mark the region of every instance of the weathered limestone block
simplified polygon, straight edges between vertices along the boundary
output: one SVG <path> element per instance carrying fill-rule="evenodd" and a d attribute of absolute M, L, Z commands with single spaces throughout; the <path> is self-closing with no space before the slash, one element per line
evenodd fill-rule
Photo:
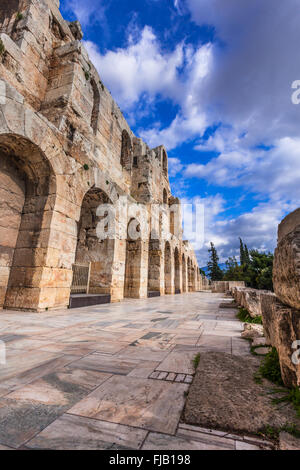
<path fill-rule="evenodd" d="M 238 305 L 248 310 L 251 317 L 254 318 L 262 315 L 261 302 L 261 296 L 266 293 L 270 293 L 270 295 L 275 295 L 270 292 L 264 290 L 260 290 L 242 287 L 234 287 L 231 291 Z"/>
<path fill-rule="evenodd" d="M 262 337 L 264 336 L 264 332 L 263 327 L 262 325 L 256 324 L 245 323 L 244 328 L 244 330 L 241 335 L 243 339 L 252 339 Z"/>
<path fill-rule="evenodd" d="M 290 434 L 286 432 L 281 432 L 279 438 L 279 449 L 284 451 L 293 450 L 300 450 L 300 439 L 295 437 Z"/>
<path fill-rule="evenodd" d="M 300 310 L 300 209 L 297 209 L 296 211 L 288 215 L 281 223 L 278 230 L 278 245 L 275 251 L 274 267 L 273 272 L 273 278 L 274 290 L 276 294 L 283 303 L 292 307 Z"/>
<path fill-rule="evenodd" d="M 261 296 L 261 305 L 266 342 L 277 349 L 279 356 L 283 380 L 286 386 L 290 387 L 300 385 L 300 360 L 298 365 L 293 362 L 293 354 L 295 359 L 298 358 L 294 354 L 299 346 L 293 347 L 293 343 L 300 340 L 300 311 L 284 305 L 271 293 L 266 293 Z"/>

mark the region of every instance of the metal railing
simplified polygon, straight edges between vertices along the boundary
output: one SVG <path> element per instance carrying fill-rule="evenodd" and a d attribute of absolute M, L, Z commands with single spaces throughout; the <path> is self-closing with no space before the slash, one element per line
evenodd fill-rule
<path fill-rule="evenodd" d="M 89 290 L 90 276 L 91 267 L 91 263 L 76 263 L 72 265 L 73 275 L 71 290 L 71 294 L 78 294 L 82 293 L 84 294 L 88 294 Z"/>

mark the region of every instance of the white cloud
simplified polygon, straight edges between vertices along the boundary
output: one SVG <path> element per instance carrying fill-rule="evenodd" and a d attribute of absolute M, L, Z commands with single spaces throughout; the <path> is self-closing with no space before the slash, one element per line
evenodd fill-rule
<path fill-rule="evenodd" d="M 208 251 L 211 241 L 215 244 L 220 258 L 220 262 L 225 262 L 229 256 L 235 256 L 239 257 L 239 237 L 241 237 L 250 248 L 265 251 L 273 251 L 276 245 L 277 237 L 277 226 L 287 211 L 295 209 L 292 205 L 289 206 L 283 202 L 276 205 L 272 203 L 261 203 L 251 210 L 234 218 L 227 218 L 223 213 L 225 209 L 224 204 L 220 208 L 220 212 L 215 213 L 211 212 L 211 202 L 214 199 L 209 197 L 207 205 L 204 200 L 206 217 L 205 220 L 205 243 L 203 247 L 195 247 L 198 260 L 200 266 L 206 266 L 208 259 Z"/>
<path fill-rule="evenodd" d="M 299 126 L 300 107 L 291 103 L 291 85 L 300 75 L 298 46 L 300 39 L 300 13 L 297 0 L 276 1 L 272 0 L 225 0 L 201 0 L 174 0 L 174 8 L 188 7 L 194 21 L 200 25 L 209 24 L 214 26 L 218 42 L 197 47 L 181 43 L 176 45 L 171 52 L 166 52 L 161 46 L 155 32 L 148 26 L 137 34 L 136 29 L 129 30 L 128 43 L 122 48 L 101 53 L 94 43 L 87 41 L 86 46 L 104 82 L 110 89 L 118 102 L 131 116 L 151 110 L 157 99 L 169 99 L 180 109 L 169 126 L 163 127 L 160 122 L 147 129 L 140 129 L 139 135 L 152 147 L 163 144 L 170 150 L 191 139 L 198 139 L 196 149 L 201 160 L 201 151 L 213 150 L 220 154 L 207 163 L 184 165 L 184 161 L 177 158 L 170 159 L 170 174 L 177 177 L 176 186 L 184 193 L 184 178 L 196 177 L 221 187 L 243 187 L 267 201 L 237 217 L 228 219 L 224 211 L 226 204 L 221 195 L 204 198 L 207 205 L 206 226 L 206 247 L 198 252 L 200 263 L 205 264 L 209 241 L 215 241 L 222 260 L 233 254 L 238 254 L 238 236 L 243 237 L 248 245 L 260 249 L 273 249 L 275 245 L 277 224 L 284 215 L 300 204 L 300 149 Z M 76 15 L 86 21 L 91 21 L 92 15 L 87 5 L 91 2 L 92 13 L 100 2 L 69 0 L 76 8 Z M 222 123 L 208 141 L 203 141 L 203 133 L 207 127 Z M 271 146 L 268 151 L 261 144 Z"/>
<path fill-rule="evenodd" d="M 101 22 L 103 27 L 104 21 L 106 24 L 105 13 L 106 3 L 102 0 L 65 0 L 65 9 L 71 10 L 82 25 L 82 26 L 86 26 L 91 23 L 97 23 Z"/>
<path fill-rule="evenodd" d="M 187 165 L 184 171 L 185 177 L 205 178 L 208 182 L 225 187 L 232 187 L 243 186 L 258 194 L 265 195 L 274 201 L 279 200 L 288 200 L 293 199 L 294 203 L 300 205 L 300 138 L 293 138 L 287 137 L 274 141 L 274 147 L 269 150 L 252 150 L 241 148 L 233 144 L 232 149 L 227 148 L 216 158 L 211 159 L 207 164 L 193 164 Z"/>
<path fill-rule="evenodd" d="M 178 76 L 178 69 L 182 66 L 184 58 L 184 53 L 183 44 L 178 44 L 174 51 L 167 53 L 161 51 L 160 45 L 155 35 L 150 27 L 146 26 L 140 33 L 138 39 L 136 39 L 136 34 L 130 34 L 128 40 L 128 44 L 126 48 L 121 48 L 101 54 L 95 44 L 89 41 L 84 42 L 92 60 L 105 84 L 109 87 L 114 97 L 122 107 L 129 109 L 136 105 L 145 93 L 152 98 L 159 94 L 167 98 L 175 99 L 177 90 L 181 86 Z"/>
<path fill-rule="evenodd" d="M 170 177 L 174 177 L 182 171 L 183 167 L 183 166 L 179 159 L 177 158 L 169 158 L 168 161 L 168 169 L 169 175 Z"/>

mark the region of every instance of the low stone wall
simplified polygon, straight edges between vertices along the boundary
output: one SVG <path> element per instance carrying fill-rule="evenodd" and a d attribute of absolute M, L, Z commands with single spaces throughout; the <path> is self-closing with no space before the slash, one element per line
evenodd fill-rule
<path fill-rule="evenodd" d="M 286 386 L 291 387 L 300 386 L 300 354 L 297 353 L 297 348 L 299 352 L 300 344 L 298 346 L 293 343 L 300 340 L 300 311 L 292 308 L 281 303 L 279 299 L 272 293 L 266 293 L 261 295 L 261 305 L 264 330 L 266 341 L 277 349 L 279 355 L 282 375 L 283 380 Z M 296 359 L 299 364 L 296 364 Z"/>
<path fill-rule="evenodd" d="M 291 387 L 300 386 L 300 355 L 296 351 L 300 346 L 293 348 L 294 341 L 300 340 L 300 311 L 283 304 L 275 294 L 269 291 L 258 290 L 247 288 L 234 287 L 230 290 L 237 304 L 246 309 L 247 309 L 252 318 L 261 315 L 263 320 L 264 334 L 266 339 L 266 343 L 271 345 L 277 349 L 279 356 L 283 381 L 287 387 Z M 298 365 L 294 363 L 297 357 L 299 361 Z"/>
<path fill-rule="evenodd" d="M 245 287 L 245 285 L 244 281 L 213 281 L 211 286 L 213 294 L 214 293 L 227 293 L 225 292 L 231 291 L 232 288 L 237 286 L 241 287 Z"/>
<path fill-rule="evenodd" d="M 269 294 L 275 296 L 275 295 L 268 291 L 264 290 L 260 290 L 243 287 L 234 287 L 230 289 L 233 295 L 237 304 L 242 307 L 248 310 L 251 317 L 254 318 L 258 316 L 262 316 L 261 299 L 263 294 Z"/>
<path fill-rule="evenodd" d="M 273 274 L 273 280 L 274 290 L 279 299 L 284 303 L 296 309 L 300 310 L 300 208 L 299 208 L 284 219 L 279 226 L 278 231 L 278 244 L 275 252 Z"/>

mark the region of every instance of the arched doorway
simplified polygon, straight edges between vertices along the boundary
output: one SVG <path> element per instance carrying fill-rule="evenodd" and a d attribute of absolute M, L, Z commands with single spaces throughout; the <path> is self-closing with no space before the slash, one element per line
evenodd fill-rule
<path fill-rule="evenodd" d="M 112 277 L 112 267 L 114 256 L 114 248 L 115 240 L 109 237 L 104 239 L 98 237 L 97 231 L 97 227 L 103 217 L 97 213 L 98 208 L 105 204 L 112 204 L 107 195 L 101 189 L 93 187 L 86 193 L 82 202 L 80 219 L 78 224 L 77 239 L 77 244 L 75 260 L 73 267 L 73 279 L 71 291 L 72 302 L 79 306 L 74 299 L 83 294 L 98 295 L 93 302 L 85 300 L 81 300 L 81 302 L 92 303 L 105 303 L 110 301 Z M 108 225 L 104 230 L 108 229 Z"/>
<path fill-rule="evenodd" d="M 142 242 L 140 232 L 140 225 L 137 219 L 132 218 L 129 223 L 127 230 L 126 253 L 125 271 L 124 290 L 124 297 L 129 298 L 139 298 L 140 296 L 141 277 L 142 273 L 141 271 L 142 251 Z"/>
<path fill-rule="evenodd" d="M 175 280 L 175 294 L 180 294 L 181 292 L 180 277 L 181 279 L 180 272 L 180 264 L 179 251 L 177 247 L 176 247 L 174 252 L 174 256 Z"/>
<path fill-rule="evenodd" d="M 56 189 L 56 181 L 51 165 L 42 151 L 33 143 L 23 137 L 11 134 L 2 134 L 0 138 L 0 269 L 1 273 L 0 294 L 0 307 L 11 309 L 34 310 L 42 309 L 41 295 L 42 287 L 48 287 L 45 277 L 45 270 L 48 269 L 48 280 L 54 262 L 49 256 L 49 248 L 50 226 L 53 212 L 51 208 L 55 199 Z M 47 204 L 52 195 L 52 204 Z M 53 299 L 49 299 L 50 305 Z"/>
<path fill-rule="evenodd" d="M 171 250 L 170 243 L 166 241 L 165 245 L 164 258 L 164 268 L 165 288 L 165 294 L 172 294 L 172 267 L 171 254 Z"/>
<path fill-rule="evenodd" d="M 183 292 L 187 292 L 187 271 L 185 255 L 183 253 L 182 260 L 182 290 Z"/>

